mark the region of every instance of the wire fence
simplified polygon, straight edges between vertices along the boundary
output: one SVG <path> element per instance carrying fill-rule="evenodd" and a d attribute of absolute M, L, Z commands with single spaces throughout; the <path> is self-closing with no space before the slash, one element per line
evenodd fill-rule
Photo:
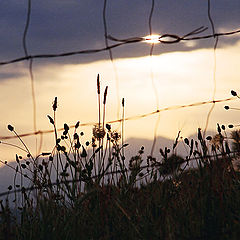
<path fill-rule="evenodd" d="M 37 100 L 35 94 L 34 80 L 33 61 L 35 59 L 64 58 L 76 55 L 93 54 L 108 51 L 110 60 L 112 62 L 115 74 L 117 93 L 117 99 L 119 104 L 119 81 L 117 71 L 117 67 L 114 62 L 113 49 L 132 44 L 145 44 L 149 39 L 145 36 L 132 37 L 124 39 L 120 39 L 113 36 L 108 33 L 108 23 L 106 15 L 108 3 L 107 0 L 103 1 L 102 17 L 104 29 L 105 47 L 93 49 L 85 49 L 67 52 L 60 52 L 55 54 L 47 53 L 32 55 L 29 51 L 27 41 L 28 31 L 31 19 L 32 9 L 32 4 L 31 0 L 28 0 L 26 19 L 22 39 L 22 44 L 24 52 L 24 56 L 0 62 L 0 66 L 2 66 L 25 61 L 29 61 L 29 69 L 32 99 L 33 115 L 33 132 L 20 134 L 20 137 L 24 137 L 51 133 L 55 130 L 37 130 L 37 126 L 36 111 L 37 113 L 36 104 Z M 210 117 L 216 103 L 227 102 L 236 98 L 231 98 L 215 100 L 216 90 L 216 51 L 220 37 L 226 37 L 235 35 L 240 33 L 240 29 L 227 32 L 216 32 L 215 28 L 214 21 L 211 15 L 211 1 L 208 0 L 207 4 L 208 18 L 211 26 L 212 34 L 203 34 L 209 28 L 202 26 L 195 29 L 181 36 L 169 33 L 163 34 L 160 33 L 156 41 L 161 44 L 176 44 L 180 42 L 195 41 L 207 39 L 213 39 L 215 40 L 213 48 L 214 56 L 213 81 L 214 84 L 212 100 L 192 103 L 191 104 L 176 106 L 171 106 L 161 109 L 159 107 L 159 101 L 155 86 L 153 73 L 151 71 L 151 76 L 153 88 L 156 99 L 156 111 L 146 113 L 133 116 L 126 117 L 124 121 L 134 120 L 147 117 L 153 115 L 158 115 L 158 119 L 156 123 L 152 151 L 153 152 L 156 139 L 158 126 L 160 118 L 160 113 L 164 111 L 174 110 L 182 108 L 187 108 L 209 104 L 213 104 L 207 115 L 204 133 L 205 134 L 207 129 Z M 150 9 L 148 20 L 149 33 L 151 37 L 153 31 L 152 24 L 152 18 L 154 13 L 155 1 L 151 0 Z M 119 105 L 118 108 L 118 117 L 116 120 L 108 121 L 108 123 L 119 123 L 123 121 L 119 116 Z M 149 57 L 153 56 L 154 47 L 154 43 L 152 43 L 150 48 Z M 0 136 L 1 140 L 16 138 L 16 136 Z M 97 124 L 94 122 L 90 122 L 86 123 L 82 123 L 81 126 L 87 126 Z M 110 45 L 109 41 L 116 42 Z M 59 128 L 58 131 L 64 130 L 63 128 Z M 74 126 L 70 126 L 70 128 L 74 128 Z"/>
<path fill-rule="evenodd" d="M 123 121 L 128 121 L 135 120 L 148 117 L 154 115 L 159 115 L 161 112 L 170 111 L 186 108 L 195 107 L 203 105 L 206 105 L 220 103 L 236 100 L 238 98 L 236 97 L 232 97 L 230 98 L 215 100 L 205 101 L 201 102 L 197 102 L 185 105 L 177 105 L 164 108 L 160 109 L 158 109 L 155 111 L 137 115 L 127 117 L 123 119 L 124 118 L 108 121 L 106 122 L 107 124 L 120 123 Z M 52 133 L 55 131 L 53 130 L 42 130 L 38 131 L 28 133 L 20 134 L 18 136 L 22 138 L 25 137 L 37 135 Z M 97 122 L 90 122 L 86 123 L 80 123 L 79 126 L 92 126 L 98 124 Z M 18 138 L 18 137 L 14 135 L 15 136 L 0 136 L 0 140 L 4 140 Z M 68 127 L 71 129 L 75 128 L 75 124 Z M 65 129 L 63 128 L 58 128 L 57 131 L 62 131 Z"/>
<path fill-rule="evenodd" d="M 107 0 L 103 0 L 102 18 L 104 29 L 104 42 L 105 46 L 101 48 L 87 49 L 78 49 L 74 51 L 54 53 L 45 53 L 33 55 L 29 52 L 27 41 L 28 32 L 31 19 L 32 9 L 32 1 L 28 0 L 26 19 L 22 39 L 22 45 L 24 52 L 24 56 L 0 62 L 0 66 L 2 66 L 25 61 L 29 61 L 29 65 L 28 65 L 30 78 L 33 118 L 33 132 L 10 136 L 0 136 L 0 140 L 7 140 L 17 138 L 21 138 L 40 135 L 41 139 L 40 146 L 42 145 L 42 135 L 52 133 L 55 131 L 64 131 L 64 128 L 49 130 L 37 130 L 36 105 L 37 101 L 35 93 L 33 61 L 37 59 L 64 58 L 77 55 L 95 54 L 101 52 L 108 52 L 110 60 L 113 66 L 116 84 L 116 92 L 117 102 L 120 103 L 119 90 L 119 78 L 116 65 L 114 61 L 114 57 L 113 50 L 127 45 L 140 44 L 145 44 L 145 42 L 151 40 L 150 37 L 153 33 L 152 20 L 154 14 L 155 4 L 154 0 L 150 0 L 150 10 L 148 18 L 149 37 L 143 36 L 131 37 L 123 39 L 117 38 L 109 34 L 107 16 L 106 18 L 108 2 Z M 156 42 L 164 45 L 177 44 L 181 42 L 198 41 L 208 39 L 214 39 L 213 52 L 214 60 L 213 75 L 213 92 L 211 100 L 198 102 L 194 102 L 189 104 L 169 106 L 164 108 L 159 108 L 159 99 L 154 82 L 154 77 L 152 69 L 150 74 L 151 76 L 153 90 L 156 100 L 156 110 L 151 112 L 143 113 L 136 115 L 120 118 L 120 108 L 118 104 L 117 111 L 117 119 L 106 122 L 107 124 L 120 123 L 124 121 L 132 121 L 155 115 L 158 116 L 154 129 L 153 142 L 151 152 L 152 156 L 156 142 L 157 132 L 160 119 L 160 113 L 167 111 L 171 111 L 179 109 L 190 108 L 205 105 L 211 105 L 211 107 L 207 114 L 204 132 L 204 137 L 207 130 L 211 115 L 216 104 L 235 100 L 238 96 L 222 99 L 216 99 L 216 90 L 217 86 L 216 75 L 216 67 L 217 63 L 216 52 L 219 41 L 221 37 L 229 37 L 240 33 L 240 29 L 227 32 L 216 32 L 214 21 L 211 12 L 211 1 L 207 0 L 207 15 L 210 23 L 212 34 L 205 34 L 207 27 L 202 26 L 192 30 L 182 35 L 167 33 L 163 34 L 159 33 Z M 21 192 L 22 188 L 18 190 L 10 191 L 0 193 L 0 197 L 13 193 Z M 154 47 L 155 43 L 152 43 L 149 51 L 149 56 L 151 60 L 154 53 Z M 80 123 L 79 126 L 91 126 L 99 123 L 94 122 L 89 122 L 85 123 Z M 31 191 L 35 188 L 31 187 L 29 188 L 24 188 L 24 191 Z M 107 173 L 106 174 L 122 173 L 119 169 L 118 171 Z M 194 158 L 185 160 L 185 162 L 198 159 L 195 156 Z M 75 124 L 68 127 L 71 128 L 75 128 Z M 147 165 L 142 167 L 143 169 L 150 167 Z M 62 184 L 58 182 L 52 185 Z M 99 176 L 93 176 L 94 179 Z M 210 158 L 212 156 L 206 156 Z"/>

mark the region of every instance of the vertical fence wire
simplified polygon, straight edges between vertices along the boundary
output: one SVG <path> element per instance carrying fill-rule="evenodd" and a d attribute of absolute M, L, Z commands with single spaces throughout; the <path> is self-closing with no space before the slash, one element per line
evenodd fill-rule
<path fill-rule="evenodd" d="M 208 18 L 211 25 L 212 33 L 214 37 L 215 41 L 214 40 L 213 52 L 214 58 L 213 75 L 213 95 L 212 97 L 213 103 L 207 115 L 204 132 L 203 133 L 204 138 L 206 134 L 206 133 L 209 123 L 210 117 L 215 107 L 215 99 L 217 83 L 216 80 L 216 63 L 217 65 L 216 53 L 218 42 L 219 39 L 217 35 L 216 35 L 214 22 L 211 15 L 211 0 L 208 0 Z"/>
<path fill-rule="evenodd" d="M 159 101 L 158 92 L 155 83 L 153 68 L 153 63 L 152 65 L 153 59 L 154 42 L 153 44 L 152 42 L 149 54 L 150 60 L 150 74 L 152 85 L 153 90 L 154 92 L 156 104 L 156 109 L 159 109 Z M 153 156 L 154 151 L 156 143 L 157 138 L 157 134 L 159 126 L 160 120 L 160 111 L 157 115 L 157 118 L 154 129 L 153 141 L 151 149 L 150 156 Z M 152 19 L 154 11 L 155 5 L 155 0 L 152 0 L 151 3 L 151 7 L 148 21 L 149 33 L 150 37 L 153 33 L 152 28 Z"/>
<path fill-rule="evenodd" d="M 121 122 L 120 115 L 119 80 L 117 72 L 115 63 L 113 57 L 112 48 L 124 45 L 124 44 L 133 43 L 134 41 L 128 41 L 120 43 L 113 45 L 109 45 L 108 38 L 108 30 L 106 13 L 107 9 L 107 0 L 104 0 L 103 11 L 102 15 L 104 28 L 105 48 L 101 49 L 97 49 L 66 53 L 61 54 L 49 55 L 48 54 L 42 55 L 30 56 L 28 51 L 27 42 L 27 36 L 31 18 L 31 13 L 32 5 L 31 0 L 28 0 L 27 15 L 23 34 L 22 41 L 23 48 L 25 57 L 7 62 L 0 63 L 2 65 L 25 60 L 29 60 L 29 71 L 31 82 L 31 88 L 33 108 L 33 123 L 34 133 L 31 135 L 38 135 L 37 129 L 36 110 L 36 100 L 34 83 L 33 64 L 33 59 L 43 57 L 61 57 L 69 56 L 77 54 L 91 53 L 104 51 L 108 51 L 110 59 L 113 65 L 115 74 L 116 85 L 118 113 L 117 121 L 112 122 Z M 212 106 L 207 115 L 206 123 L 204 133 L 204 137 L 207 130 L 210 118 L 213 111 L 216 103 L 215 99 L 216 91 L 216 53 L 219 37 L 221 34 L 216 33 L 215 29 L 214 22 L 211 15 L 211 4 L 210 0 L 208 0 L 208 18 L 211 25 L 212 35 L 203 37 L 202 38 L 208 38 L 212 36 L 215 40 L 213 49 L 214 51 L 214 57 L 213 80 L 214 84 L 212 100 L 211 102 Z M 156 143 L 157 131 L 159 124 L 160 119 L 159 100 L 157 89 L 154 82 L 154 77 L 153 73 L 152 64 L 151 65 L 151 77 L 153 89 L 155 94 L 157 110 L 154 114 L 156 113 L 158 116 L 154 131 L 154 137 L 151 152 L 152 156 L 154 149 Z M 150 12 L 148 20 L 149 34 L 152 35 L 152 19 L 154 11 L 155 4 L 155 0 L 152 0 Z M 153 57 L 154 43 L 152 43 L 150 51 L 150 60 Z M 196 40 L 202 37 L 197 37 L 190 39 L 186 39 L 178 37 L 178 41 L 185 40 Z M 234 34 L 240 31 L 226 33 L 226 35 Z M 42 145 L 42 138 L 43 132 L 41 132 L 40 146 Z M 145 117 L 145 115 L 151 115 L 152 113 L 146 114 L 141 117 Z M 135 43 L 142 41 L 138 39 Z M 38 152 L 42 149 L 40 147 Z"/>
<path fill-rule="evenodd" d="M 37 131 L 37 127 L 36 110 L 36 100 L 34 83 L 33 66 L 33 60 L 31 57 L 29 60 L 29 70 L 31 86 L 31 91 L 33 110 L 33 128 L 35 132 Z M 29 54 L 27 46 L 27 36 L 31 18 L 31 14 L 32 6 L 31 0 L 28 0 L 27 13 L 25 25 L 22 40 L 23 48 L 25 55 L 26 58 L 27 56 L 28 58 Z"/>
<path fill-rule="evenodd" d="M 107 0 L 104 0 L 103 11 L 102 15 L 103 19 L 104 31 L 105 44 L 106 48 L 108 48 L 109 57 L 111 61 L 113 68 L 115 80 L 116 92 L 117 110 L 117 118 L 120 118 L 120 101 L 119 84 L 119 78 L 116 65 L 113 58 L 113 54 L 111 48 L 109 48 L 108 37 L 108 29 L 106 13 L 107 9 Z"/>

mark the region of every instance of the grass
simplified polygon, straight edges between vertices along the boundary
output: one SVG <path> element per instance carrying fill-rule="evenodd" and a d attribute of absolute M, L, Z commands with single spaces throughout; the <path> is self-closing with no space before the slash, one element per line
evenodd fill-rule
<path fill-rule="evenodd" d="M 232 161 L 239 156 L 239 130 L 232 132 L 233 144 L 231 145 L 228 138 L 225 134 L 225 126 L 218 125 L 217 129 L 218 133 L 213 137 L 204 138 L 200 129 L 198 129 L 198 140 L 184 139 L 184 143 L 189 154 L 184 158 L 176 155 L 176 148 L 180 140 L 178 135 L 172 149 L 160 149 L 158 158 L 151 156 L 144 157 L 144 146 L 130 159 L 126 159 L 124 150 L 127 146 L 123 139 L 124 113 L 124 99 L 122 104 L 123 110 L 122 132 L 113 131 L 110 125 L 105 123 L 105 115 L 107 87 L 104 92 L 103 107 L 101 112 L 100 82 L 98 77 L 97 86 L 99 117 L 99 121 L 93 128 L 93 139 L 83 144 L 81 138 L 83 134 L 79 129 L 79 121 L 71 134 L 68 124 L 64 124 L 64 131 L 58 136 L 56 121 L 57 97 L 53 104 L 53 117 L 48 116 L 50 123 L 53 127 L 55 136 L 55 143 L 52 151 L 33 156 L 21 138 L 19 138 L 22 146 L 15 146 L 25 153 L 26 157 L 16 155 L 16 167 L 13 172 L 13 184 L 9 186 L 7 194 L 0 202 L 0 239 L 127 239 L 238 239 L 240 232 L 240 173 L 234 169 Z M 8 129 L 18 136 L 13 126 L 9 125 Z M 193 169 L 188 166 L 193 160 L 197 166 Z"/>

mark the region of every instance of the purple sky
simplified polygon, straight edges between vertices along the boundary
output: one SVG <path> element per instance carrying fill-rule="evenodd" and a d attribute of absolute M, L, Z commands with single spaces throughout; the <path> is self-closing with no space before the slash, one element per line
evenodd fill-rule
<path fill-rule="evenodd" d="M 32 1 L 32 8 L 31 19 L 27 36 L 27 43 L 29 54 L 54 53 L 63 52 L 104 47 L 104 32 L 102 14 L 104 0 L 87 0 L 83 1 L 71 0 L 53 0 L 49 1 Z M 207 14 L 207 1 L 191 0 L 156 0 L 153 14 L 152 23 L 153 32 L 158 33 L 171 33 L 180 35 L 185 34 L 201 26 L 210 28 L 204 33 L 208 34 L 211 33 L 211 26 Z M 118 1 L 108 0 L 107 3 L 106 15 L 109 34 L 118 38 L 141 37 L 149 34 L 148 21 L 151 6 L 151 0 L 124 0 Z M 22 44 L 22 37 L 26 19 L 27 9 L 27 0 L 23 1 L 9 0 L 0 2 L 0 31 L 1 35 L 0 42 L 1 61 L 19 57 L 24 54 Z M 240 1 L 236 0 L 216 0 L 211 2 L 211 12 L 215 25 L 216 31 L 229 30 L 227 31 L 239 29 L 240 15 Z M 144 44 L 136 44 L 129 46 L 124 46 L 114 50 L 114 57 L 133 57 L 147 55 L 149 52 L 149 47 Z M 70 57 L 59 60 L 50 60 L 56 62 L 66 61 L 69 62 L 87 62 L 99 59 L 109 58 L 107 53 L 85 55 L 74 57 Z M 181 44 L 158 46 L 154 49 L 156 54 L 164 52 L 180 50 L 190 50 L 185 45 Z M 234 43 L 239 37 L 222 37 L 219 46 Z M 212 47 L 213 41 L 200 40 L 193 48 Z"/>
<path fill-rule="evenodd" d="M 96 75 L 100 74 L 103 88 L 109 85 L 107 120 L 116 120 L 116 110 L 123 96 L 126 100 L 126 116 L 132 116 L 151 112 L 156 110 L 156 95 L 158 95 L 160 108 L 176 105 L 183 105 L 192 103 L 212 100 L 213 90 L 214 56 L 213 51 L 214 39 L 193 41 L 194 44 L 179 43 L 170 45 L 156 44 L 154 48 L 154 61 L 148 57 L 151 45 L 144 43 L 139 43 L 122 46 L 113 50 L 113 56 L 119 80 L 119 86 L 117 90 L 117 78 L 107 52 L 53 59 L 33 60 L 33 68 L 37 108 L 37 130 L 43 130 L 51 128 L 46 116 L 52 113 L 51 104 L 56 95 L 59 99 L 58 120 L 59 128 L 66 122 L 73 125 L 79 119 L 82 123 L 97 121 Z M 96 49 L 105 47 L 103 16 L 103 10 L 104 0 L 48 0 L 40 1 L 32 0 L 32 8 L 30 22 L 26 40 L 29 55 L 42 54 L 51 54 L 88 49 Z M 32 132 L 33 112 L 28 64 L 28 61 L 0 67 L 0 106 L 1 110 L 0 129 L 0 137 L 11 133 L 5 128 L 9 124 L 14 125 L 19 133 Z M 208 15 L 208 1 L 192 0 L 156 0 L 152 18 L 152 29 L 154 34 L 175 34 L 181 36 L 201 26 L 209 28 L 199 35 L 211 34 L 212 30 Z M 143 37 L 149 34 L 149 17 L 152 0 L 108 0 L 106 11 L 108 34 L 120 39 L 135 37 Z M 24 56 L 22 40 L 26 21 L 28 0 L 1 0 L 0 5 L 0 62 Z M 238 91 L 240 71 L 239 60 L 240 33 L 226 37 L 220 37 L 216 55 L 216 80 L 217 86 L 216 99 L 228 98 L 232 89 Z M 179 130 L 183 130 L 183 136 L 191 135 L 199 127 L 205 128 L 206 117 L 211 105 L 161 113 L 160 127 L 156 135 L 174 138 Z M 211 0 L 211 15 L 214 22 L 216 32 L 234 31 L 240 29 L 240 0 Z M 152 139 L 156 121 L 155 116 L 135 121 L 129 121 L 126 125 L 126 132 L 131 137 L 140 137 Z M 235 124 L 238 118 L 238 112 L 231 111 L 225 112 L 223 103 L 216 106 L 211 117 L 210 130 L 215 129 L 217 121 L 226 124 L 231 123 Z M 46 137 L 44 147 L 48 148 L 51 139 Z M 7 149 L 0 149 L 2 158 L 6 156 L 2 153 Z M 227 103 L 232 106 L 238 107 L 238 103 Z M 27 144 L 34 145 L 31 138 Z M 91 126 L 88 130 L 90 137 L 91 131 Z M 109 41 L 110 45 L 116 43 Z"/>

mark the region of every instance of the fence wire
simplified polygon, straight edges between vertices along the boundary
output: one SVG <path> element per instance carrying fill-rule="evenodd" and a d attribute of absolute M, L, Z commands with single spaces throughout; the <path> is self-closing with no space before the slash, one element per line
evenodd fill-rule
<path fill-rule="evenodd" d="M 120 123 L 123 121 L 128 121 L 135 120 L 148 117 L 154 115 L 160 114 L 162 112 L 169 111 L 186 108 L 195 107 L 203 105 L 213 104 L 226 102 L 238 99 L 238 97 L 232 97 L 230 98 L 222 99 L 199 102 L 183 105 L 177 105 L 164 108 L 158 109 L 154 111 L 142 114 L 126 117 L 124 119 L 120 119 L 112 120 L 105 123 L 109 124 Z M 40 130 L 42 131 L 38 131 L 29 133 L 19 134 L 18 136 L 22 138 L 23 137 L 46 134 L 55 132 L 53 131 L 55 130 Z M 86 123 L 80 123 L 79 126 L 93 126 L 97 124 L 99 124 L 95 122 L 90 122 Z M 17 136 L 0 136 L 0 140 L 2 140 L 18 138 Z M 64 131 L 64 128 L 58 128 L 57 131 Z M 72 129 L 75 128 L 75 124 L 68 127 Z"/>
<path fill-rule="evenodd" d="M 103 20 L 104 30 L 105 47 L 93 49 L 86 49 L 67 52 L 62 52 L 54 54 L 49 53 L 32 55 L 28 52 L 27 43 L 27 35 L 31 17 L 32 4 L 31 0 L 28 0 L 26 21 L 23 33 L 22 42 L 24 52 L 24 56 L 0 62 L 0 66 L 21 62 L 29 60 L 29 70 L 31 82 L 33 109 L 34 132 L 21 134 L 20 137 L 23 137 L 37 135 L 41 135 L 41 140 L 43 134 L 51 133 L 53 130 L 42 130 L 37 131 L 36 108 L 36 101 L 34 85 L 33 66 L 33 60 L 36 59 L 62 58 L 76 55 L 93 54 L 106 51 L 109 53 L 109 57 L 114 66 L 116 82 L 116 87 L 119 87 L 118 79 L 113 57 L 112 49 L 118 48 L 125 45 L 140 43 L 144 45 L 147 40 L 145 36 L 136 37 L 132 37 L 125 39 L 119 39 L 108 34 L 108 27 L 106 15 L 107 5 L 107 0 L 104 0 L 102 16 Z M 157 110 L 155 111 L 125 118 L 126 121 L 142 118 L 153 115 L 158 114 L 158 119 L 155 128 L 154 139 L 156 138 L 157 127 L 159 122 L 159 116 L 160 112 L 208 104 L 212 104 L 212 106 L 208 113 L 204 132 L 206 132 L 210 116 L 216 103 L 229 101 L 236 98 L 231 98 L 215 100 L 216 86 L 216 50 L 219 38 L 220 37 L 225 37 L 234 35 L 240 33 L 240 29 L 238 30 L 226 32 L 216 32 L 213 20 L 211 14 L 211 2 L 208 0 L 208 17 L 212 30 L 212 34 L 202 35 L 208 28 L 203 26 L 195 29 L 181 36 L 169 33 L 159 34 L 158 41 L 161 44 L 174 44 L 189 41 L 196 41 L 206 39 L 215 39 L 214 48 L 214 71 L 213 78 L 214 84 L 213 97 L 211 101 L 193 103 L 186 105 L 172 106 L 161 109 L 158 108 L 159 102 L 157 94 L 155 91 L 157 106 Z M 149 33 L 152 34 L 152 19 L 154 10 L 155 2 L 156 1 L 152 0 L 151 3 L 150 13 L 148 19 Z M 119 109 L 118 112 L 118 119 L 107 122 L 110 124 L 124 121 L 119 116 Z M 1 140 L 15 138 L 16 136 L 0 136 Z M 151 44 L 150 57 L 153 55 L 153 50 L 154 44 Z M 84 123 L 80 126 L 88 126 L 96 123 Z M 151 72 L 153 84 L 153 88 L 156 90 L 154 83 L 153 75 Z M 109 45 L 109 41 L 116 42 Z M 155 144 L 153 140 L 153 144 L 152 151 Z M 58 131 L 64 130 L 61 127 Z M 119 93 L 118 95 L 118 101 L 119 99 Z M 74 126 L 70 127 L 74 129 Z"/>
<path fill-rule="evenodd" d="M 20 57 L 5 61 L 1 61 L 0 64 L 1 66 L 19 62 L 22 62 L 31 59 L 40 59 L 59 58 L 77 55 L 92 54 L 107 51 L 110 49 L 118 48 L 118 47 L 126 45 L 140 43 L 144 43 L 146 42 L 146 38 L 145 36 L 139 37 L 133 37 L 125 39 L 119 39 L 114 37 L 108 34 L 107 38 L 118 43 L 110 45 L 107 47 L 98 48 L 94 49 L 88 49 L 66 52 L 64 52 L 56 54 L 51 54 L 51 53 L 31 55 Z M 240 33 L 240 29 L 238 30 L 226 32 L 211 34 L 200 36 L 192 36 L 201 33 L 206 30 L 207 30 L 207 27 L 200 27 L 183 36 L 179 36 L 175 34 L 159 34 L 159 38 L 158 39 L 159 43 L 164 44 L 175 44 L 180 42 L 189 41 L 208 39 L 216 37 L 230 36 L 233 35 Z"/>
<path fill-rule="evenodd" d="M 215 41 L 214 42 L 213 52 L 214 58 L 213 75 L 213 101 L 215 100 L 216 90 L 217 83 L 216 80 L 216 53 L 218 42 L 219 37 L 215 35 L 215 25 L 211 15 L 211 2 L 212 1 L 208 0 L 208 18 L 211 25 L 212 33 L 214 36 Z M 203 134 L 205 136 L 208 126 L 210 118 L 211 115 L 213 111 L 215 106 L 215 102 L 214 101 L 207 115 L 205 127 Z"/>
<path fill-rule="evenodd" d="M 31 84 L 31 88 L 33 108 L 33 132 L 20 134 L 17 136 L 0 136 L 0 140 L 5 140 L 40 135 L 40 141 L 39 152 L 42 144 L 42 139 L 44 134 L 52 133 L 56 130 L 41 130 L 37 131 L 36 106 L 36 101 L 34 84 L 33 65 L 33 59 L 44 59 L 68 57 L 76 55 L 93 54 L 101 52 L 108 52 L 110 60 L 113 65 L 115 76 L 117 92 L 117 100 L 119 103 L 119 79 L 117 73 L 116 66 L 114 62 L 113 54 L 112 50 L 126 45 L 139 43 L 144 44 L 147 40 L 145 36 L 132 37 L 124 39 L 120 39 L 113 36 L 108 33 L 108 26 L 106 14 L 107 8 L 107 0 L 104 0 L 103 5 L 102 20 L 103 18 L 104 31 L 105 47 L 93 49 L 86 49 L 67 52 L 62 52 L 54 54 L 47 53 L 32 55 L 29 53 L 27 45 L 27 36 L 31 18 L 32 2 L 28 0 L 26 20 L 23 33 L 22 42 L 24 56 L 0 62 L 0 66 L 26 61 L 29 61 L 29 71 Z M 179 109 L 195 107 L 203 105 L 212 105 L 207 115 L 204 133 L 205 136 L 210 117 L 216 104 L 235 100 L 237 97 L 215 100 L 216 90 L 216 50 L 218 45 L 219 37 L 225 37 L 234 35 L 240 33 L 240 29 L 238 30 L 227 32 L 216 32 L 211 10 L 211 1 L 208 0 L 207 5 L 208 17 L 211 27 L 212 33 L 207 35 L 201 35 L 209 28 L 202 26 L 195 29 L 181 36 L 169 33 L 159 34 L 158 41 L 161 44 L 175 44 L 188 41 L 197 41 L 207 39 L 214 39 L 214 44 L 213 48 L 214 56 L 213 81 L 213 93 L 212 100 L 200 102 L 196 102 L 185 105 L 177 105 L 164 108 L 159 108 L 159 101 L 158 96 L 154 82 L 153 70 L 151 68 L 151 75 L 152 83 L 156 99 L 156 110 L 151 112 L 123 118 L 120 118 L 119 114 L 120 110 L 118 104 L 118 117 L 116 120 L 108 121 L 108 124 L 120 123 L 124 121 L 130 121 L 148 117 L 154 115 L 158 116 L 155 127 L 154 134 L 154 138 L 151 153 L 154 151 L 158 126 L 160 118 L 160 113 L 166 111 L 170 111 Z M 152 35 L 152 20 L 155 4 L 155 0 L 151 0 L 151 6 L 148 20 L 149 34 Z M 16 191 L 11 191 L 0 193 L 0 197 L 13 193 L 20 192 L 23 190 L 18 190 Z M 95 122 L 80 123 L 79 126 L 88 126 L 95 125 Z M 151 60 L 153 55 L 154 43 L 151 44 L 149 55 Z M 33 190 L 33 188 L 26 188 L 25 191 Z M 63 131 L 65 128 L 60 128 L 56 131 Z M 187 161 L 196 160 L 196 158 L 185 160 Z M 74 124 L 68 128 L 75 128 Z M 143 166 L 143 168 L 147 168 L 149 166 Z M 110 41 L 115 43 L 109 44 Z M 7 145 L 11 145 L 10 143 L 6 143 Z"/>

